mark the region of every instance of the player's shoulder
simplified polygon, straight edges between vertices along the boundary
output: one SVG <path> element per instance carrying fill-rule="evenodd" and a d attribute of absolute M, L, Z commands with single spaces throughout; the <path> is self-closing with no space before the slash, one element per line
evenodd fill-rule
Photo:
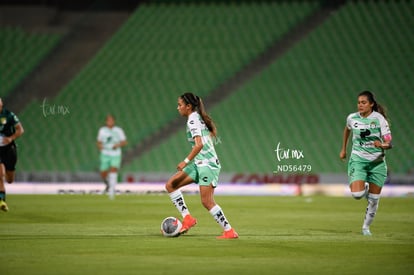
<path fill-rule="evenodd" d="M 199 112 L 192 112 L 188 117 L 188 119 L 193 119 L 197 118 L 197 119 L 201 116 L 197 113 Z"/>
<path fill-rule="evenodd" d="M 114 126 L 112 130 L 112 131 L 116 133 L 122 137 L 126 136 L 125 135 L 125 133 L 122 127 L 118 126 Z"/>
<path fill-rule="evenodd" d="M 8 111 L 8 116 L 14 124 L 15 126 L 20 123 L 20 121 L 18 117 L 14 112 L 10 111 Z"/>
<path fill-rule="evenodd" d="M 354 113 L 350 113 L 347 117 L 347 120 L 360 118 L 360 116 L 358 112 L 352 112 Z"/>
<path fill-rule="evenodd" d="M 122 131 L 123 133 L 123 128 L 119 126 L 113 126 L 113 130 L 116 131 Z"/>
<path fill-rule="evenodd" d="M 13 112 L 7 109 L 3 109 L 1 113 L 1 115 L 8 117 L 12 117 L 16 116 Z"/>
<path fill-rule="evenodd" d="M 370 118 L 376 119 L 385 120 L 385 118 L 381 113 L 374 111 L 370 114 Z"/>
<path fill-rule="evenodd" d="M 200 121 L 200 115 L 196 112 L 192 112 L 194 113 L 191 113 L 188 117 L 187 123 L 190 124 L 194 124 L 198 121 Z"/>
<path fill-rule="evenodd" d="M 107 131 L 110 129 L 106 126 L 102 126 L 99 128 L 99 132 L 102 133 Z"/>

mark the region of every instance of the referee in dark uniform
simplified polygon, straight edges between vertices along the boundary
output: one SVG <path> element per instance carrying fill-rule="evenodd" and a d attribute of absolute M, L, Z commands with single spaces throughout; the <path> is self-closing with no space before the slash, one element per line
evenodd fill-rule
<path fill-rule="evenodd" d="M 12 112 L 3 108 L 3 103 L 0 97 L 0 165 L 0 210 L 7 212 L 9 210 L 6 201 L 6 192 L 4 182 L 4 178 L 8 183 L 12 183 L 14 181 L 15 171 L 15 165 L 17 161 L 17 154 L 16 145 L 14 141 L 24 133 L 23 127 L 16 115 Z"/>

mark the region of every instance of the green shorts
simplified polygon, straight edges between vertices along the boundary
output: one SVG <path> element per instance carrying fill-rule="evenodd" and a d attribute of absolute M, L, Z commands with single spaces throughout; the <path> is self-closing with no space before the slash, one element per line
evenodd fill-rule
<path fill-rule="evenodd" d="M 191 163 L 182 170 L 193 179 L 195 183 L 199 184 L 201 186 L 209 186 L 210 184 L 214 187 L 216 187 L 218 183 L 219 174 L 220 172 L 220 168 L 214 169 L 211 168 L 206 166 L 200 167 L 196 166 L 194 163 Z"/>
<path fill-rule="evenodd" d="M 385 161 L 373 162 L 363 162 L 352 160 L 350 160 L 348 164 L 348 175 L 350 184 L 355 181 L 362 180 L 366 182 L 373 183 L 378 186 L 383 187 L 387 177 L 387 166 Z"/>
<path fill-rule="evenodd" d="M 100 157 L 100 171 L 105 171 L 112 167 L 119 169 L 121 165 L 121 156 L 110 156 L 101 154 Z"/>

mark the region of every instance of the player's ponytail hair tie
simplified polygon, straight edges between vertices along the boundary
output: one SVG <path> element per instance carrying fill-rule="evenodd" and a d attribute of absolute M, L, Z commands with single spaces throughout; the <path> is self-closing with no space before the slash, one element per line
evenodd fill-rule
<path fill-rule="evenodd" d="M 186 102 L 184 103 L 193 105 L 193 107 L 198 107 L 200 104 L 200 98 L 192 93 L 185 93 L 180 97 Z"/>
<path fill-rule="evenodd" d="M 185 93 L 179 97 L 187 104 L 189 104 L 193 106 L 193 110 L 198 112 L 209 130 L 213 137 L 217 137 L 217 130 L 215 125 L 213 121 L 210 116 L 206 113 L 203 101 L 202 100 L 199 96 L 197 96 L 192 93 Z"/>

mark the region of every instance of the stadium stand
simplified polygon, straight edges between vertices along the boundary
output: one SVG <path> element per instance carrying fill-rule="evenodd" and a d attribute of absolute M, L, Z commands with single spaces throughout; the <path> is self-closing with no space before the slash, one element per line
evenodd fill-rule
<path fill-rule="evenodd" d="M 289 5 L 277 3 L 258 5 L 247 3 L 239 5 L 234 4 L 190 4 L 186 5 L 161 3 L 155 5 L 149 4 L 140 6 L 130 18 L 88 65 L 59 94 L 56 98 L 48 100 L 48 105 L 58 107 L 67 106 L 71 113 L 67 116 L 52 115 L 45 118 L 39 111 L 42 101 L 34 102 L 20 115 L 23 122 L 26 118 L 37 119 L 39 124 L 31 126 L 25 139 L 21 143 L 27 142 L 33 154 L 44 154 L 44 148 L 30 144 L 30 135 L 39 137 L 43 140 L 50 139 L 49 134 L 39 129 L 53 129 L 59 133 L 59 139 L 47 142 L 55 161 L 47 168 L 43 162 L 26 161 L 22 152 L 21 169 L 32 171 L 48 169 L 60 171 L 69 170 L 81 171 L 93 169 L 97 164 L 97 154 L 95 144 L 96 132 L 107 112 L 113 112 L 125 130 L 131 144 L 136 144 L 152 133 L 158 131 L 176 117 L 175 103 L 179 94 L 186 90 L 192 90 L 204 96 L 254 58 L 270 43 L 318 6 L 314 3 L 301 3 Z M 282 19 L 285 14 L 290 15 Z"/>
<path fill-rule="evenodd" d="M 0 71 L 1 71 L 0 78 L 0 96 L 3 98 L 7 96 L 43 59 L 56 45 L 61 38 L 60 34 L 32 33 L 25 31 L 22 27 L 8 26 L 0 28 L 0 50 L 1 54 Z"/>
<path fill-rule="evenodd" d="M 413 69 L 413 52 L 409 50 L 414 38 L 412 31 L 414 24 L 412 16 L 413 6 L 412 2 L 391 2 L 350 2 L 343 7 L 320 27 L 274 63 L 265 71 L 212 109 L 210 109 L 220 128 L 221 143 L 217 146 L 223 166 L 223 170 L 230 172 L 261 172 L 268 173 L 275 170 L 278 163 L 300 164 L 311 164 L 313 172 L 343 173 L 347 167 L 338 158 L 346 115 L 356 110 L 356 95 L 365 88 L 375 92 L 379 101 L 388 108 L 395 140 L 395 148 L 387 154 L 391 173 L 406 173 L 410 168 L 414 155 L 412 150 L 408 151 L 410 138 L 413 134 L 413 127 L 407 127 L 407 112 L 410 112 L 410 87 L 413 83 L 409 76 Z M 175 134 L 171 139 L 135 161 L 124 169 L 132 171 L 147 170 L 165 171 L 174 166 L 187 152 L 183 144 L 184 132 Z M 275 151 L 279 142 L 284 149 L 303 150 L 304 158 L 296 161 L 278 162 Z M 156 160 L 158 156 L 165 156 L 162 163 Z"/>
<path fill-rule="evenodd" d="M 156 133 L 161 133 L 177 116 L 175 104 L 178 95 L 185 91 L 193 91 L 205 98 L 219 85 L 230 78 L 319 7 L 318 2 L 302 1 L 266 1 L 223 4 L 219 1 L 195 4 L 191 2 L 181 4 L 160 2 L 142 4 L 123 26 L 74 79 L 55 98 L 33 101 L 19 116 L 26 128 L 25 137 L 20 140 L 19 171 L 89 171 L 97 169 L 98 154 L 95 147 L 97 130 L 108 112 L 114 113 L 118 122 L 126 131 L 130 145 L 127 150 Z M 360 90 L 369 89 L 375 92 L 379 101 L 388 107 L 396 146 L 389 154 L 389 164 L 392 172 L 403 173 L 409 169 L 414 155 L 413 151 L 407 151 L 413 131 L 409 121 L 411 88 L 413 84 L 410 74 L 413 70 L 413 3 L 409 1 L 349 1 L 313 32 L 299 42 L 260 74 L 214 106 L 206 106 L 219 126 L 218 152 L 225 172 L 272 172 L 278 163 L 275 152 L 278 145 L 286 149 L 303 151 L 305 158 L 288 163 L 311 164 L 314 173 L 344 173 L 345 167 L 338 157 L 346 115 L 355 110 L 356 95 Z M 160 144 L 139 155 L 124 167 L 124 171 L 166 172 L 172 170 L 189 149 L 184 137 L 184 119 L 174 134 L 165 137 Z M 47 108 L 67 108 L 70 114 L 44 114 L 45 103 Z"/>

